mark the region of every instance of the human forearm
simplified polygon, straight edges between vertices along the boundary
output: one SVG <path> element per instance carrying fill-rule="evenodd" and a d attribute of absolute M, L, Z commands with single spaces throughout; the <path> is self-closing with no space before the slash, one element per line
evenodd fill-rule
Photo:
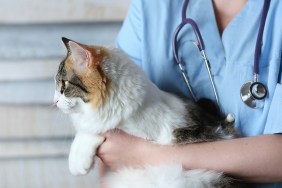
<path fill-rule="evenodd" d="M 109 168 L 116 170 L 126 167 L 140 167 L 148 165 L 158 165 L 167 164 L 175 162 L 179 162 L 183 164 L 184 168 L 189 169 L 209 169 L 224 172 L 229 175 L 252 182 L 282 182 L 282 146 L 282 135 L 269 135 L 220 141 L 195 144 L 191 144 L 178 146 L 168 146 L 156 144 L 127 134 L 121 131 L 117 132 L 109 132 L 105 135 L 106 140 L 98 150 L 98 155 Z"/>
<path fill-rule="evenodd" d="M 166 162 L 173 161 L 181 162 L 186 169 L 194 169 L 198 168 L 209 169 L 218 171 L 222 171 L 232 176 L 252 182 L 271 182 L 282 181 L 282 146 L 281 148 L 282 140 L 282 135 L 266 135 L 264 136 L 252 137 L 232 140 L 204 143 L 167 147 L 159 146 L 158 152 L 167 155 L 162 155 L 157 163 L 161 163 L 162 160 Z"/>

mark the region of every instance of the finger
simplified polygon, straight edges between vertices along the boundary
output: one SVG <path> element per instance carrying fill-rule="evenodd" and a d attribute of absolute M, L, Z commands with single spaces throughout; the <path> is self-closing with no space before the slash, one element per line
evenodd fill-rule
<path fill-rule="evenodd" d="M 103 154 L 105 153 L 104 150 L 104 146 L 103 146 L 106 141 L 106 138 L 103 143 L 97 148 L 96 152 L 96 156 L 102 160 L 103 162 Z"/>

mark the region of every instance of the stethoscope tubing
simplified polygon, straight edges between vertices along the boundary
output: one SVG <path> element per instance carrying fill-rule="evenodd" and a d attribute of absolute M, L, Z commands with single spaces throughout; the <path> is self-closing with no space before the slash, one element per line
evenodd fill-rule
<path fill-rule="evenodd" d="M 262 39 L 264 31 L 265 25 L 266 20 L 271 0 L 264 0 L 261 16 L 259 28 L 257 36 L 256 44 L 255 48 L 254 59 L 253 81 L 250 81 L 242 85 L 240 92 L 241 98 L 244 103 L 249 107 L 254 108 L 256 109 L 261 108 L 264 106 L 264 101 L 263 101 L 266 97 L 268 93 L 268 91 L 266 87 L 263 83 L 259 81 L 259 61 L 261 56 L 262 44 Z"/>
<path fill-rule="evenodd" d="M 262 12 L 262 16 L 261 17 L 259 29 L 256 42 L 254 58 L 254 82 L 258 82 L 259 68 L 259 60 L 261 53 L 262 38 L 263 36 L 264 31 L 265 23 L 271 0 L 265 0 L 264 3 Z"/>
<path fill-rule="evenodd" d="M 205 45 L 203 40 L 199 29 L 196 23 L 193 19 L 187 18 L 186 14 L 188 6 L 189 0 L 185 0 L 182 9 L 182 19 L 173 36 L 173 43 L 172 41 L 173 48 L 173 52 L 174 60 L 178 65 L 181 71 L 183 77 L 193 99 L 197 101 L 196 97 L 191 86 L 187 73 L 183 67 L 179 58 L 178 57 L 178 53 L 177 38 L 180 31 L 187 23 L 191 26 L 196 37 L 196 45 L 200 52 L 205 63 L 206 68 L 208 72 L 210 80 L 214 93 L 218 106 L 219 102 L 218 96 L 210 68 L 210 64 L 206 56 L 205 51 Z M 271 0 L 264 0 L 261 19 L 258 33 L 256 43 L 254 57 L 254 68 L 253 72 L 254 76 L 253 81 L 248 82 L 242 86 L 243 90 L 249 83 L 251 84 L 251 88 L 249 88 L 249 93 L 253 96 L 254 100 L 262 100 L 266 97 L 267 93 L 267 89 L 259 80 L 259 59 L 261 55 L 261 50 L 262 40 L 265 24 L 265 23 Z M 261 93 L 264 95 L 257 95 L 253 93 L 253 88 L 258 85 L 265 90 L 265 93 Z M 244 100 L 243 98 L 241 99 L 249 106 Z M 241 98 L 242 96 L 242 90 L 241 88 Z"/>
<path fill-rule="evenodd" d="M 188 5 L 189 0 L 185 0 L 182 9 L 182 19 L 173 36 L 173 43 L 172 41 L 173 48 L 173 52 L 174 60 L 178 65 L 181 71 L 181 73 L 187 86 L 190 93 L 194 101 L 198 101 L 194 93 L 191 85 L 189 81 L 189 78 L 187 78 L 188 74 L 187 73 L 184 69 L 179 58 L 178 57 L 178 50 L 177 41 L 178 35 L 180 31 L 184 26 L 188 24 L 191 26 L 196 37 L 196 45 L 201 54 L 203 59 L 205 63 L 205 65 L 209 75 L 209 77 L 217 103 L 219 106 L 219 101 L 218 96 L 211 71 L 210 68 L 210 64 L 207 58 L 205 51 L 205 45 L 203 40 L 199 29 L 195 21 L 192 19 L 186 17 L 186 12 Z"/>

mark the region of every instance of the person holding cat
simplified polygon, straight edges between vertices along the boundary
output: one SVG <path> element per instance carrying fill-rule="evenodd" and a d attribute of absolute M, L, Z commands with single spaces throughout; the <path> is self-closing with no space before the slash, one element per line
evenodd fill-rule
<path fill-rule="evenodd" d="M 116 170 L 126 167 L 142 167 L 148 165 L 158 165 L 176 161 L 182 163 L 185 169 L 208 169 L 223 172 L 233 177 L 241 179 L 254 184 L 258 187 L 282 187 L 282 157 L 282 116 L 279 114 L 282 106 L 282 80 L 281 76 L 282 68 L 282 23 L 280 19 L 282 15 L 282 1 L 272 0 L 270 3 L 263 33 L 259 69 L 259 79 L 267 86 L 267 95 L 263 103 L 263 107 L 256 109 L 248 107 L 240 98 L 240 90 L 246 81 L 253 79 L 254 66 L 253 61 L 257 37 L 261 19 L 263 0 L 234 0 L 230 1 L 214 0 L 190 0 L 186 11 L 187 17 L 192 18 L 196 21 L 204 41 L 220 103 L 220 107 L 225 114 L 230 113 L 234 114 L 236 128 L 245 137 L 236 139 L 174 146 L 159 145 L 128 134 L 122 131 L 111 131 L 103 135 L 106 139 L 99 149 L 97 154 L 108 168 Z M 181 12 L 184 1 L 178 0 L 133 0 L 117 40 L 117 46 L 126 52 L 134 62 L 140 66 L 151 80 L 161 89 L 169 92 L 180 93 L 191 97 L 179 70 L 174 61 L 172 43 L 173 34 L 181 21 Z M 178 51 L 188 73 L 190 81 L 197 99 L 204 98 L 215 99 L 207 73 L 201 60 L 201 56 L 194 44 L 195 36 L 189 26 L 179 33 Z"/>

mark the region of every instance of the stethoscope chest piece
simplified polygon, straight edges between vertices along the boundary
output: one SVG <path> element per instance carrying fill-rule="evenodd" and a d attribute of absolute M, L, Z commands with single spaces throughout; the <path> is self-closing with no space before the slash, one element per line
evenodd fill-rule
<path fill-rule="evenodd" d="M 248 106 L 255 109 L 260 108 L 262 108 L 264 105 L 264 100 L 267 95 L 267 90 L 265 86 L 260 82 L 249 81 L 242 86 L 241 89 L 240 93 L 242 101 Z"/>

